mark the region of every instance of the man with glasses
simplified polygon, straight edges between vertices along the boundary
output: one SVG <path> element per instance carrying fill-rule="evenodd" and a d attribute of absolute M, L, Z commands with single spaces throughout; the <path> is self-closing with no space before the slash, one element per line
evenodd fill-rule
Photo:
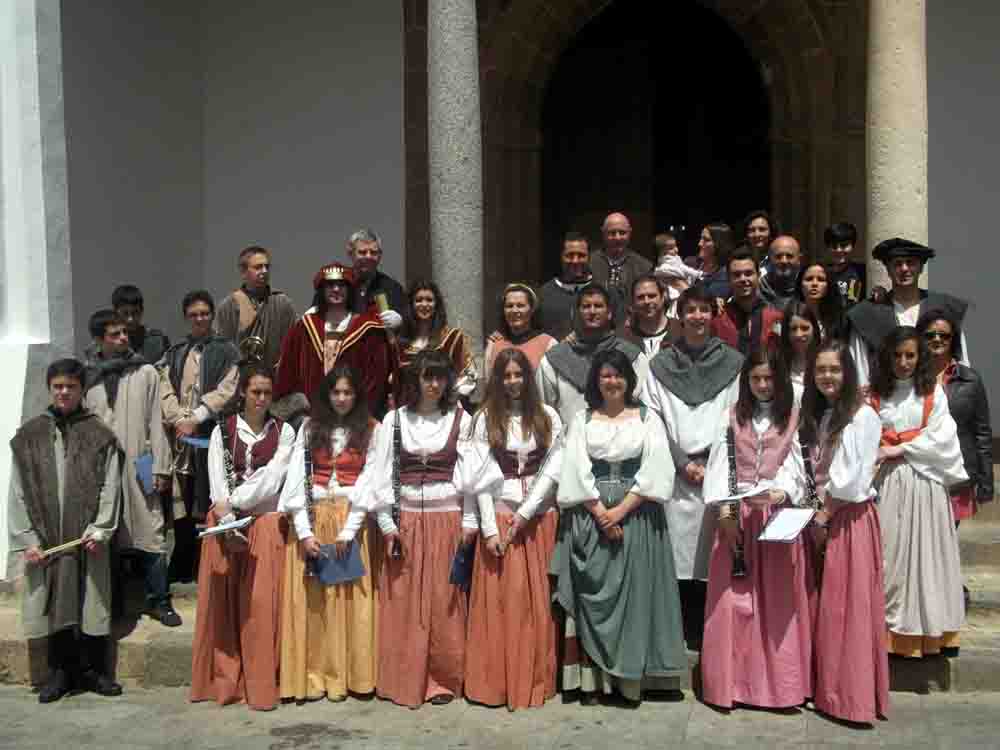
<path fill-rule="evenodd" d="M 875 246 L 873 257 L 885 264 L 893 286 L 883 302 L 861 301 L 846 312 L 852 329 L 850 347 L 857 366 L 859 384 L 864 387 L 869 386 L 872 363 L 886 335 L 899 325 L 914 326 L 922 313 L 929 309 L 936 308 L 948 310 L 961 325 L 968 306 L 966 301 L 944 293 L 921 290 L 918 286 L 918 280 L 926 262 L 935 256 L 935 250 L 910 240 L 894 237 Z M 962 334 L 962 364 L 969 365 L 967 344 Z"/>
<path fill-rule="evenodd" d="M 174 497 L 173 510 L 176 538 L 174 554 L 170 566 L 171 580 L 194 581 L 197 571 L 196 522 L 204 520 L 211 502 L 207 466 L 207 444 L 190 443 L 185 440 L 208 440 L 216 423 L 216 417 L 237 392 L 239 352 L 233 342 L 213 333 L 214 301 L 210 293 L 204 290 L 188 292 L 183 299 L 182 309 L 190 327 L 190 333 L 184 340 L 167 350 L 161 363 L 161 395 L 164 426 L 172 429 L 174 438 Z"/>

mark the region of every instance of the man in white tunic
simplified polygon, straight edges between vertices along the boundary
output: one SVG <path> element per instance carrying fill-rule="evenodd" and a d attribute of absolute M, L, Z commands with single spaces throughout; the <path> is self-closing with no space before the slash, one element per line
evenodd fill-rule
<path fill-rule="evenodd" d="M 62 359 L 49 366 L 46 377 L 52 403 L 47 411 L 24 424 L 12 439 L 13 470 L 8 518 L 11 552 L 20 552 L 25 567 L 22 600 L 22 631 L 27 639 L 47 637 L 50 674 L 38 693 L 40 703 L 56 702 L 74 687 L 109 695 L 121 695 L 121 687 L 106 673 L 111 617 L 111 583 L 107 544 L 115 531 L 119 510 L 121 457 L 114 434 L 93 414 L 82 408 L 83 364 L 73 359 Z"/>
<path fill-rule="evenodd" d="M 608 349 L 620 349 L 629 359 L 638 377 L 637 394 L 648 373 L 649 361 L 638 346 L 616 335 L 612 313 L 612 300 L 607 290 L 598 284 L 591 284 L 580 291 L 577 301 L 577 323 L 573 340 L 565 341 L 550 349 L 543 357 L 536 372 L 536 380 L 543 402 L 557 411 L 563 424 L 569 424 L 577 413 L 587 407 L 584 393 L 591 362 L 598 352 Z"/>
<path fill-rule="evenodd" d="M 168 535 L 168 516 L 164 508 L 164 497 L 170 490 L 171 450 L 163 428 L 159 372 L 141 356 L 130 349 L 126 321 L 111 309 L 97 311 L 90 319 L 90 332 L 97 347 L 86 373 L 84 406 L 99 417 L 115 434 L 124 453 L 121 481 L 123 500 L 122 524 L 117 536 L 117 545 L 136 560 L 144 575 L 147 613 L 168 627 L 180 626 L 181 618 L 172 607 L 168 581 L 168 567 L 173 538 L 172 530 Z M 148 462 L 150 486 L 143 486 L 138 478 L 137 461 Z"/>
<path fill-rule="evenodd" d="M 703 492 L 705 466 L 722 417 L 738 397 L 738 378 L 743 359 L 741 354 L 710 334 L 710 324 L 716 309 L 714 299 L 700 283 L 682 292 L 678 304 L 683 336 L 677 344 L 662 351 L 650 362 L 649 376 L 645 377 L 642 401 L 662 415 L 676 472 L 672 502 L 665 504 L 684 616 L 685 635 L 690 647 L 699 649 L 704 618 L 705 586 L 715 529 L 714 514 L 706 515 Z"/>

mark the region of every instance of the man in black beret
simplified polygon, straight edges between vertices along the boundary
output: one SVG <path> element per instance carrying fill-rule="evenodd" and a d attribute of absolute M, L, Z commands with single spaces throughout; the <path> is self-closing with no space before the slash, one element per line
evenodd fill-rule
<path fill-rule="evenodd" d="M 959 323 L 963 321 L 968 305 L 966 301 L 944 293 L 921 290 L 918 286 L 918 280 L 926 262 L 935 256 L 935 250 L 918 243 L 900 238 L 893 238 L 882 242 L 874 248 L 873 257 L 885 265 L 891 280 L 891 291 L 879 302 L 866 300 L 852 306 L 847 313 L 851 328 L 850 350 L 856 362 L 860 386 L 867 386 L 870 381 L 871 365 L 886 335 L 900 325 L 914 326 L 920 315 L 928 309 L 942 308 L 951 312 Z M 968 365 L 967 348 L 963 333 L 962 349 L 963 355 L 962 363 Z"/>

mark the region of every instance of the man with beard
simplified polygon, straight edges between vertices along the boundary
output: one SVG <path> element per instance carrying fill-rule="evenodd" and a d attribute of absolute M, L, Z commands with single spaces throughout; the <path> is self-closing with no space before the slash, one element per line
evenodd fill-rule
<path fill-rule="evenodd" d="M 182 302 L 182 309 L 190 327 L 189 336 L 166 352 L 159 366 L 163 421 L 165 426 L 172 428 L 175 441 L 173 504 L 175 547 L 170 564 L 171 580 L 190 581 L 196 579 L 198 551 L 195 525 L 206 517 L 211 502 L 207 463 L 207 442 L 192 444 L 184 440 L 208 441 L 219 414 L 236 394 L 240 354 L 233 342 L 211 332 L 215 310 L 214 300 L 207 290 L 198 290 L 187 293 Z"/>
<path fill-rule="evenodd" d="M 45 376 L 51 400 L 47 411 L 23 424 L 10 443 L 13 460 L 8 521 L 11 552 L 20 553 L 25 565 L 22 598 L 21 628 L 24 637 L 31 639 L 47 637 L 49 675 L 38 693 L 39 703 L 55 702 L 76 687 L 107 696 L 121 695 L 122 689 L 107 672 L 111 615 L 111 578 L 108 547 L 118 520 L 122 458 L 113 434 L 97 416 L 82 407 L 83 364 L 74 359 L 61 359 L 50 365 Z M 53 548 L 69 545 L 63 552 L 50 553 Z"/>
<path fill-rule="evenodd" d="M 577 323 L 573 340 L 562 342 L 545 353 L 536 371 L 536 380 L 543 402 L 556 410 L 564 424 L 569 424 L 579 411 L 586 408 L 585 389 L 591 363 L 597 352 L 613 348 L 622 351 L 631 361 L 637 376 L 637 394 L 648 370 L 648 360 L 639 347 L 615 334 L 610 295 L 604 287 L 594 283 L 581 290 L 577 300 Z"/>
<path fill-rule="evenodd" d="M 270 369 L 277 365 L 283 339 L 296 320 L 296 313 L 290 297 L 285 293 L 270 286 L 271 256 L 269 249 L 258 246 L 250 246 L 240 252 L 238 262 L 243 281 L 242 286 L 224 299 L 218 306 L 215 323 L 218 334 L 238 347 L 244 360 L 259 362 Z"/>
<path fill-rule="evenodd" d="M 784 310 L 788 303 L 797 297 L 796 289 L 801 263 L 801 255 L 799 243 L 790 235 L 781 235 L 774 239 L 769 248 L 769 265 L 767 270 L 761 272 L 759 286 L 760 295 L 763 300 L 779 310 Z"/>
<path fill-rule="evenodd" d="M 699 649 L 703 624 L 708 567 L 715 531 L 714 513 L 706 516 L 702 488 L 706 462 L 723 416 L 739 395 L 739 373 L 744 359 L 740 353 L 713 336 L 711 324 L 716 310 L 716 301 L 702 284 L 696 284 L 683 292 L 678 302 L 678 312 L 681 322 L 681 340 L 661 351 L 651 360 L 649 373 L 644 382 L 642 401 L 661 415 L 665 424 L 676 473 L 673 501 L 665 505 L 681 595 L 685 633 L 690 647 Z"/>
<path fill-rule="evenodd" d="M 728 261 L 727 270 L 732 296 L 724 306 L 721 312 L 711 323 L 711 334 L 745 355 L 756 346 L 769 347 L 776 346 L 780 335 L 780 327 L 783 316 L 782 311 L 766 303 L 758 293 L 759 278 L 756 264 L 750 252 L 736 252 Z"/>
<path fill-rule="evenodd" d="M 87 366 L 84 400 L 84 407 L 95 414 L 113 431 L 124 454 L 120 480 L 122 491 L 122 517 L 117 539 L 117 546 L 131 551 L 144 574 L 147 614 L 172 628 L 181 624 L 181 619 L 172 606 L 168 581 L 169 549 L 167 529 L 168 516 L 164 511 L 163 496 L 170 491 L 171 451 L 163 428 L 159 376 L 154 367 L 141 356 L 130 349 L 125 321 L 112 310 L 99 310 L 92 315 L 89 324 L 90 333 L 98 347 L 97 355 Z M 137 478 L 136 461 L 141 457 L 151 460 L 152 487 L 144 487 Z"/>
<path fill-rule="evenodd" d="M 912 241 L 900 238 L 893 238 L 877 244 L 873 251 L 873 257 L 885 264 L 893 286 L 883 302 L 864 300 L 853 306 L 847 312 L 851 327 L 850 349 L 856 363 L 859 385 L 867 387 L 870 382 L 872 364 L 885 337 L 899 325 L 914 326 L 922 313 L 933 308 L 948 310 L 961 327 L 968 305 L 966 301 L 944 293 L 923 291 L 918 286 L 918 280 L 926 262 L 937 254 L 933 249 Z M 961 344 L 961 364 L 969 366 L 968 347 L 963 333 Z"/>
<path fill-rule="evenodd" d="M 632 286 L 631 301 L 632 316 L 628 332 L 624 336 L 640 347 L 648 358 L 652 358 L 662 348 L 669 344 L 677 338 L 679 321 L 669 318 L 667 312 L 667 295 L 664 288 L 654 274 L 646 274 L 637 278 Z"/>
<path fill-rule="evenodd" d="M 630 292 L 632 284 L 637 277 L 652 271 L 652 262 L 630 248 L 632 228 L 627 216 L 620 213 L 611 213 L 604 221 L 601 228 L 603 243 L 603 248 L 596 251 L 591 258 L 591 267 L 594 282 L 603 286 L 611 294 L 613 314 L 616 318 L 618 334 L 624 331 Z"/>
<path fill-rule="evenodd" d="M 570 231 L 565 235 L 560 256 L 561 273 L 544 284 L 539 291 L 539 314 L 541 330 L 560 342 L 573 331 L 578 292 L 590 283 L 593 276 L 590 269 L 590 256 L 588 239 L 582 233 Z"/>

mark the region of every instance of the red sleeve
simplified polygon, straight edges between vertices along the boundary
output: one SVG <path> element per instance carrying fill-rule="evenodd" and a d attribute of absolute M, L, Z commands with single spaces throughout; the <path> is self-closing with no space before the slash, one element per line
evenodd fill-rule
<path fill-rule="evenodd" d="M 298 385 L 296 376 L 300 366 L 302 334 L 302 321 L 297 321 L 285 336 L 282 343 L 281 352 L 274 390 L 274 400 L 279 399 L 289 394 L 301 390 Z"/>

